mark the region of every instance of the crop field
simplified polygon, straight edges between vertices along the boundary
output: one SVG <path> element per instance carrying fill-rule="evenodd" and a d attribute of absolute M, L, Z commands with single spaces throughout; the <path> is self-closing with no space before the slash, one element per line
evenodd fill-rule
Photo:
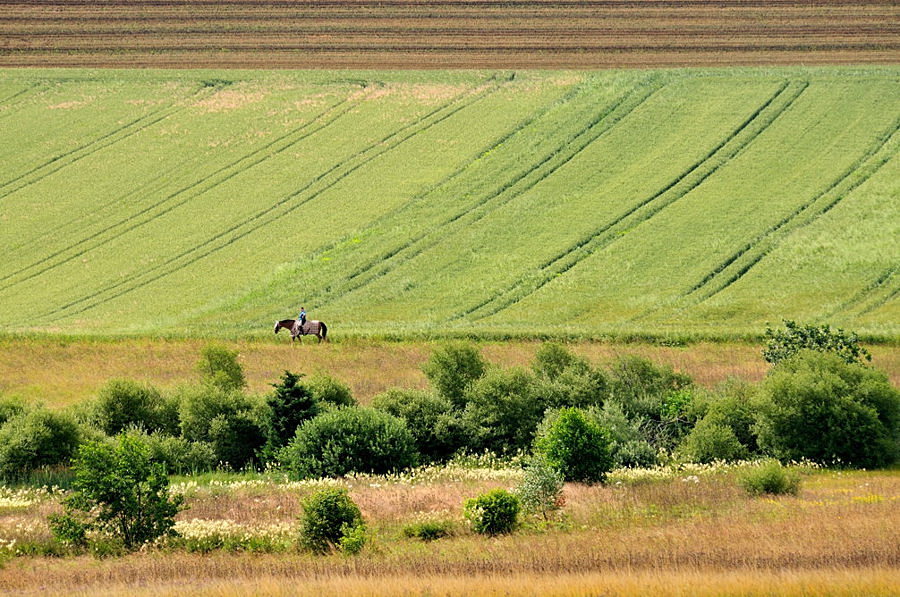
<path fill-rule="evenodd" d="M 700 0 L 385 0 L 319 0 L 303 3 L 263 0 L 216 2 L 205 0 L 135 0 L 29 2 L 21 0 L 3 0 L 0 15 L 0 66 L 44 66 L 202 68 L 581 68 L 802 64 L 895 64 L 900 47 L 897 3 L 886 0 L 796 0 L 773 2 L 734 0 L 707 2 Z"/>
<path fill-rule="evenodd" d="M 394 338 L 449 337 L 756 337 L 783 318 L 827 322 L 876 339 L 896 339 L 900 330 L 900 283 L 897 242 L 900 230 L 900 70 L 895 67 L 606 71 L 146 71 L 22 69 L 0 70 L 0 125 L 11 142 L 0 146 L 0 330 L 10 335 L 50 331 L 64 334 L 271 337 L 273 320 L 294 317 L 300 306 L 330 325 L 331 335 Z"/>

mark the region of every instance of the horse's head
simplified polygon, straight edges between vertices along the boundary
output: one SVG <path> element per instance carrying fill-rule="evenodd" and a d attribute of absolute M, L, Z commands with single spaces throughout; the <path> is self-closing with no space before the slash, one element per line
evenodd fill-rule
<path fill-rule="evenodd" d="M 274 327 L 274 333 L 276 333 L 277 334 L 281 328 L 280 321 L 276 321 Z"/>

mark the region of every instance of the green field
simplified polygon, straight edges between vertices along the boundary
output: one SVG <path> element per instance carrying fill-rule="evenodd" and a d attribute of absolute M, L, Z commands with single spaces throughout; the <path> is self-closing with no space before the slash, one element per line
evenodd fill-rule
<path fill-rule="evenodd" d="M 758 334 L 782 318 L 829 323 L 889 341 L 900 336 L 900 67 L 836 68 L 601 71 L 501 71 L 178 71 L 0 70 L 0 250 L 0 331 L 10 334 L 49 331 L 72 335 L 270 336 L 273 320 L 295 316 L 301 304 L 336 335 L 415 337 L 454 335 L 501 337 L 549 335 L 581 337 L 682 335 L 714 338 Z"/>

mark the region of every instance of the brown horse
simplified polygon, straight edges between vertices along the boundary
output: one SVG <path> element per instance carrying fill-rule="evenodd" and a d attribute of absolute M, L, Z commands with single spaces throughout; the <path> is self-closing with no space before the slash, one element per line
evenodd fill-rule
<path fill-rule="evenodd" d="M 324 322 L 313 320 L 308 321 L 301 326 L 299 320 L 289 319 L 277 321 L 275 324 L 274 331 L 277 335 L 280 329 L 284 328 L 290 331 L 292 342 L 300 336 L 307 335 L 315 335 L 318 339 L 318 341 L 327 340 L 327 327 Z"/>

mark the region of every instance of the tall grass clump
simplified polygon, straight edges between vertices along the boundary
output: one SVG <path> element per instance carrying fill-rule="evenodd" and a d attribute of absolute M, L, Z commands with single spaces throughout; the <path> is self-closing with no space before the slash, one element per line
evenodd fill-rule
<path fill-rule="evenodd" d="M 799 492 L 801 480 L 798 472 L 785 467 L 775 459 L 769 459 L 761 463 L 749 467 L 739 474 L 739 484 L 752 495 L 770 494 L 775 495 L 795 495 Z"/>

